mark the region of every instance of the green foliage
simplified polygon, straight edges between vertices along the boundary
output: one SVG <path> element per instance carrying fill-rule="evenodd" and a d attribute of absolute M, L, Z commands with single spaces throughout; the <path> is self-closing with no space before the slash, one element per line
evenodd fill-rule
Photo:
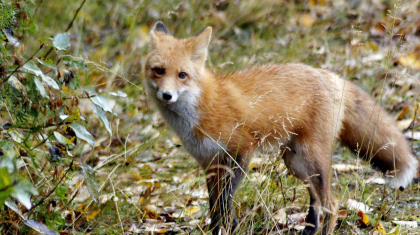
<path fill-rule="evenodd" d="M 83 91 L 80 85 L 80 75 L 85 73 L 88 68 L 83 59 L 74 57 L 69 53 L 71 46 L 70 34 L 66 32 L 58 32 L 53 37 L 40 40 L 38 45 L 28 47 L 14 35 L 19 34 L 21 39 L 27 38 L 34 41 L 39 41 L 33 37 L 34 29 L 31 15 L 34 6 L 31 1 L 16 1 L 6 3 L 0 2 L 1 53 L 0 62 L 0 114 L 1 118 L 0 133 L 0 218 L 6 213 L 3 209 L 4 205 L 19 214 L 24 224 L 40 232 L 48 234 L 57 234 L 48 228 L 61 229 L 66 223 L 59 213 L 50 213 L 46 210 L 38 210 L 37 206 L 46 208 L 52 194 L 55 205 L 57 200 L 69 201 L 69 190 L 67 178 L 72 174 L 82 174 L 73 170 L 73 162 L 80 160 L 75 157 L 74 152 L 79 153 L 84 141 L 94 146 L 95 142 L 94 137 L 84 126 L 91 121 L 84 118 L 79 109 L 80 100 L 90 100 L 91 107 L 102 121 L 111 135 L 110 125 L 106 114 L 111 113 L 115 114 L 109 106 L 107 98 L 92 88 Z M 83 168 L 83 175 L 90 186 L 89 189 L 95 201 L 99 198 L 98 188 L 95 181 L 93 169 L 84 163 Z M 44 169 L 53 169 L 54 174 L 45 174 Z M 49 187 L 34 187 L 34 183 L 40 183 Z M 35 220 L 47 221 L 47 226 Z"/>
<path fill-rule="evenodd" d="M 16 12 L 16 6 L 10 2 L 5 2 L 7 3 L 0 2 L 0 27 L 1 29 L 6 28 L 12 25 L 15 18 Z"/>

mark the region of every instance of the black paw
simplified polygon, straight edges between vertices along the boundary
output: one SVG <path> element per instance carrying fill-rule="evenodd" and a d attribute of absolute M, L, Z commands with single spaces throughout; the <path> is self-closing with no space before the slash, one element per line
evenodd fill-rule
<path fill-rule="evenodd" d="M 316 234 L 316 233 L 318 229 L 319 228 L 312 226 L 309 225 L 305 226 L 305 227 L 301 234 L 304 235 L 312 235 Z"/>

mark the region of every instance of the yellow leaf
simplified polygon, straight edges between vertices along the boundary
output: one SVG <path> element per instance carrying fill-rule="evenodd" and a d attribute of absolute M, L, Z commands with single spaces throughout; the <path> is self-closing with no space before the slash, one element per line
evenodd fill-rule
<path fill-rule="evenodd" d="M 399 235 L 400 233 L 399 232 L 401 225 L 398 225 L 392 229 L 391 230 L 388 234 L 389 235 Z"/>
<path fill-rule="evenodd" d="M 416 53 L 410 53 L 406 55 L 401 55 L 398 59 L 398 60 L 401 64 L 402 65 L 409 68 L 414 69 L 420 69 L 420 64 L 419 55 Z"/>
<path fill-rule="evenodd" d="M 260 158 L 252 158 L 250 163 L 249 165 L 249 169 L 251 170 L 255 169 L 259 169 L 262 165 L 264 163 L 264 159 Z"/>
<path fill-rule="evenodd" d="M 97 217 L 101 211 L 101 210 L 99 207 L 98 209 L 91 211 L 88 215 L 87 213 L 86 220 L 89 221 Z"/>
<path fill-rule="evenodd" d="M 309 5 L 312 6 L 319 4 L 320 5 L 326 5 L 326 0 L 309 0 Z"/>
<path fill-rule="evenodd" d="M 153 232 L 157 234 L 165 234 L 167 231 L 167 229 L 163 228 L 161 229 L 155 229 Z"/>
<path fill-rule="evenodd" d="M 375 231 L 381 234 L 381 235 L 385 235 L 387 234 L 385 229 L 382 223 L 378 222 L 378 224 L 377 222 L 374 230 Z"/>
<path fill-rule="evenodd" d="M 399 120 L 403 118 L 408 112 L 409 111 L 409 107 L 407 106 L 406 105 L 398 116 L 397 119 Z"/>
<path fill-rule="evenodd" d="M 24 88 L 24 87 L 21 83 L 18 78 L 12 75 L 8 80 L 9 85 L 10 85 L 22 94 L 26 94 Z"/>
<path fill-rule="evenodd" d="M 364 45 L 365 48 L 369 50 L 376 51 L 378 51 L 378 46 L 375 42 L 371 41 L 367 41 Z"/>
<path fill-rule="evenodd" d="M 185 211 L 187 217 L 188 216 L 194 216 L 192 215 L 196 214 L 202 210 L 198 207 L 194 206 L 193 206 L 189 208 Z"/>
<path fill-rule="evenodd" d="M 314 23 L 315 23 L 316 19 L 310 14 L 305 14 L 301 15 L 301 16 L 299 20 L 299 24 L 300 26 L 308 29 L 311 28 Z"/>
<path fill-rule="evenodd" d="M 154 219 L 156 219 L 158 217 L 157 208 L 156 206 L 152 205 L 148 205 L 144 207 L 145 211 L 149 218 Z"/>
<path fill-rule="evenodd" d="M 362 217 L 361 218 L 359 221 L 362 225 L 367 227 L 368 225 L 369 227 L 369 219 L 365 213 L 359 210 L 358 212 L 358 216 Z"/>
<path fill-rule="evenodd" d="M 140 174 L 134 172 L 130 172 L 131 176 L 133 177 L 135 181 L 139 181 L 144 179 L 140 176 Z"/>

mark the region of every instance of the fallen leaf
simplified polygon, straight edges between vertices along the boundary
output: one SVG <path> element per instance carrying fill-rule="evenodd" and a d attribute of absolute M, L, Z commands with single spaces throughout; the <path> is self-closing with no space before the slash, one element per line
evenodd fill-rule
<path fill-rule="evenodd" d="M 135 172 L 130 172 L 131 175 L 135 181 L 138 181 L 143 180 L 143 177 L 139 174 Z"/>
<path fill-rule="evenodd" d="M 263 158 L 259 158 L 255 157 L 256 158 L 252 158 L 250 163 L 249 165 L 249 169 L 252 170 L 256 170 L 260 168 L 263 164 L 264 160 Z"/>
<path fill-rule="evenodd" d="M 201 211 L 201 209 L 200 208 L 196 206 L 193 206 L 187 209 L 186 210 L 185 212 L 186 216 L 191 217 L 194 215 L 195 215 Z"/>
<path fill-rule="evenodd" d="M 418 131 L 412 132 L 414 131 L 408 131 L 404 133 L 404 136 L 410 139 L 415 140 L 420 140 L 420 132 Z"/>
<path fill-rule="evenodd" d="M 365 213 L 371 212 L 374 210 L 363 203 L 352 199 L 348 199 L 346 203 L 346 205 L 348 209 L 361 211 Z"/>
<path fill-rule="evenodd" d="M 365 213 L 363 211 L 359 210 L 357 214 L 361 217 L 359 220 L 360 223 L 362 227 L 368 227 L 369 225 L 369 219 Z"/>
<path fill-rule="evenodd" d="M 308 213 L 296 213 L 294 214 L 290 214 L 288 217 L 288 223 L 293 225 L 297 224 L 301 224 L 301 223 L 305 222 L 306 217 Z"/>
<path fill-rule="evenodd" d="M 154 219 L 158 217 L 157 208 L 155 205 L 148 205 L 144 207 L 144 209 L 146 213 L 149 217 L 150 218 Z"/>
<path fill-rule="evenodd" d="M 351 164 L 335 164 L 331 167 L 338 172 L 348 172 L 357 170 L 362 168 L 362 166 L 359 166 Z"/>
<path fill-rule="evenodd" d="M 397 121 L 397 126 L 399 129 L 400 130 L 405 130 L 409 127 L 412 122 L 412 119 L 405 119 L 403 120 Z"/>
<path fill-rule="evenodd" d="M 406 227 L 414 228 L 418 228 L 418 222 L 416 221 L 397 221 L 395 220 L 391 222 L 397 225 L 400 225 Z"/>
<path fill-rule="evenodd" d="M 414 69 L 420 69 L 420 62 L 418 53 L 417 53 L 413 52 L 415 53 L 410 53 L 406 55 L 403 55 L 399 56 L 398 60 L 401 64 L 402 65 L 409 68 Z"/>
<path fill-rule="evenodd" d="M 87 214 L 86 219 L 88 221 L 89 221 L 97 217 L 101 211 L 101 209 L 99 208 L 95 210 L 94 210 Z"/>
<path fill-rule="evenodd" d="M 381 22 L 377 22 L 374 26 L 370 28 L 370 31 L 371 35 L 375 36 L 379 36 L 381 37 L 386 36 L 386 29 L 385 24 Z"/>
<path fill-rule="evenodd" d="M 315 23 L 316 19 L 310 14 L 304 14 L 300 16 L 299 21 L 299 25 L 304 28 L 308 29 L 311 28 L 314 23 Z"/>
<path fill-rule="evenodd" d="M 280 210 L 276 212 L 276 213 L 273 217 L 273 218 L 278 224 L 283 225 L 287 225 L 287 219 L 286 208 L 281 208 Z"/>
<path fill-rule="evenodd" d="M 348 213 L 346 209 L 342 209 L 337 212 L 337 216 L 339 220 L 342 220 L 348 217 Z"/>
<path fill-rule="evenodd" d="M 380 61 L 384 59 L 384 54 L 382 53 L 376 53 L 374 54 L 370 54 L 370 55 L 363 58 L 362 59 L 361 63 L 366 63 Z"/>
<path fill-rule="evenodd" d="M 376 234 L 386 235 L 387 234 L 385 229 L 382 223 L 381 222 L 377 222 L 379 223 L 376 223 L 375 228 L 372 230 L 377 233 Z"/>
<path fill-rule="evenodd" d="M 319 4 L 320 5 L 326 5 L 327 1 L 325 0 L 309 0 L 309 5 L 312 6 Z"/>
<path fill-rule="evenodd" d="M 375 176 L 371 176 L 373 177 L 368 178 L 370 179 L 364 180 L 365 185 L 367 183 L 371 183 L 376 184 L 383 185 L 387 182 L 386 181 L 384 178 Z"/>
<path fill-rule="evenodd" d="M 401 227 L 401 225 L 398 225 L 392 229 L 391 230 L 388 234 L 389 235 L 399 235 L 399 231 Z"/>
<path fill-rule="evenodd" d="M 250 179 L 253 183 L 254 182 L 258 184 L 261 184 L 263 182 L 267 179 L 267 176 L 259 173 L 258 172 L 254 172 L 256 173 L 253 173 Z"/>
<path fill-rule="evenodd" d="M 409 110 L 409 106 L 405 106 L 400 113 L 397 118 L 397 120 L 401 120 L 408 112 Z"/>

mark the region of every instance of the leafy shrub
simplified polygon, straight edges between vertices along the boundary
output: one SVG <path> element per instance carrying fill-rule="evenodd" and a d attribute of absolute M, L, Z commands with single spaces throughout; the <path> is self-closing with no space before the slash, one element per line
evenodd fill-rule
<path fill-rule="evenodd" d="M 0 1 L 0 37 L 2 41 L 0 45 L 0 112 L 2 123 L 0 129 L 0 209 L 5 205 L 19 215 L 22 222 L 36 230 L 48 233 L 56 233 L 37 221 L 45 221 L 50 228 L 58 229 L 65 224 L 61 216 L 48 215 L 46 210 L 38 209 L 52 203 L 46 203 L 48 198 L 54 194 L 65 203 L 70 200 L 66 181 L 69 171 L 74 171 L 75 166 L 80 167 L 83 176 L 94 200 L 98 201 L 98 190 L 94 177 L 94 170 L 87 165 L 79 164 L 73 164 L 77 159 L 77 155 L 73 155 L 80 141 L 85 141 L 94 147 L 95 141 L 93 137 L 84 126 L 88 121 L 82 116 L 78 107 L 80 99 L 89 99 L 92 103 L 92 109 L 103 122 L 107 130 L 112 134 L 106 114 L 112 112 L 105 97 L 91 88 L 82 90 L 79 85 L 80 81 L 88 67 L 83 59 L 71 56 L 68 51 L 71 47 L 70 36 L 67 32 L 58 33 L 53 37 L 40 40 L 38 48 L 27 48 L 18 40 L 24 37 L 30 37 L 37 29 L 32 18 L 32 11 L 34 6 L 31 1 L 22 1 L 4 2 Z M 53 186 L 51 191 L 41 186 L 51 181 Z M 48 165 L 54 169 L 52 174 L 43 174 Z M 0 210 L 0 217 L 9 215 L 4 210 Z"/>

